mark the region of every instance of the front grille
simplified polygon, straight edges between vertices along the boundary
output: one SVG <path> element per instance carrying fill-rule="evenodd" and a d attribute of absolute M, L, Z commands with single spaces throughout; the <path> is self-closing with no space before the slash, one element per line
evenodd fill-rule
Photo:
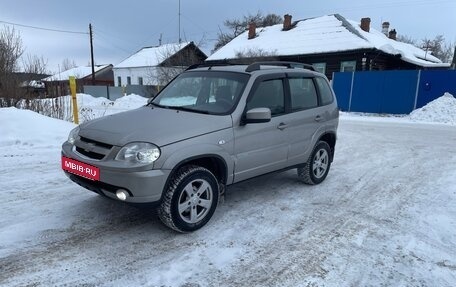
<path fill-rule="evenodd" d="M 88 158 L 96 160 L 102 160 L 107 155 L 108 155 L 111 150 L 113 146 L 109 144 L 101 142 L 84 137 L 80 137 L 75 143 L 75 151 L 81 155 Z"/>
<path fill-rule="evenodd" d="M 104 158 L 105 156 L 104 154 L 100 154 L 95 152 L 87 151 L 79 147 L 76 147 L 76 151 L 81 154 L 89 158 L 96 159 L 96 160 L 100 160 Z"/>
<path fill-rule="evenodd" d="M 109 144 L 108 144 L 97 141 L 90 139 L 89 139 L 85 137 L 80 137 L 80 140 L 86 143 L 91 143 L 97 146 L 103 147 L 109 149 L 110 149 L 114 146 Z"/>

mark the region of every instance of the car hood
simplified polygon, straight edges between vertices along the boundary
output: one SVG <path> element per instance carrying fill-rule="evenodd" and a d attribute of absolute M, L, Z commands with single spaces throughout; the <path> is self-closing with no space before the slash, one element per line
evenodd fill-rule
<path fill-rule="evenodd" d="M 159 146 L 163 146 L 197 136 L 232 127 L 232 120 L 230 115 L 212 115 L 146 106 L 137 109 L 107 116 L 87 122 L 81 125 L 79 135 L 94 140 L 112 145 L 121 146 L 131 142 L 148 142 Z"/>

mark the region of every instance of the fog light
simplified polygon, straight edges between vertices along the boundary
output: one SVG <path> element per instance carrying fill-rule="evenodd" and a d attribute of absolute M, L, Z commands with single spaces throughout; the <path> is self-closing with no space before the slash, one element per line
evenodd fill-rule
<path fill-rule="evenodd" d="M 116 197 L 120 200 L 125 201 L 128 196 L 128 192 L 126 190 L 120 189 L 116 191 Z"/>

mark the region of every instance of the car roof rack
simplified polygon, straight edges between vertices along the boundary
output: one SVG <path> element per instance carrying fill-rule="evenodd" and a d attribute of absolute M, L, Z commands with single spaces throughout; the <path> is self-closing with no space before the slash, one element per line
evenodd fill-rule
<path fill-rule="evenodd" d="M 259 70 L 261 70 L 261 66 L 279 66 L 285 67 L 291 69 L 297 68 L 306 69 L 310 70 L 315 71 L 314 67 L 312 65 L 308 64 L 301 63 L 295 62 L 275 61 L 272 61 L 268 62 L 256 62 L 249 65 L 245 70 L 245 72 L 251 72 Z"/>
<path fill-rule="evenodd" d="M 225 66 L 229 66 L 238 65 L 236 64 L 229 63 L 223 62 L 221 63 L 203 63 L 190 65 L 186 70 L 186 71 L 191 70 L 198 68 L 207 68 L 210 70 L 213 68 L 211 67 Z"/>

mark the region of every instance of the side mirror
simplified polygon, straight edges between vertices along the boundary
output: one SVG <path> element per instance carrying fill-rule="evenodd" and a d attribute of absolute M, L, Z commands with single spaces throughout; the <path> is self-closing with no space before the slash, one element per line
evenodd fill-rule
<path fill-rule="evenodd" d="M 269 122 L 271 119 L 271 110 L 268 108 L 254 108 L 246 112 L 245 121 L 243 121 L 247 124 L 250 123 L 262 123 Z"/>

